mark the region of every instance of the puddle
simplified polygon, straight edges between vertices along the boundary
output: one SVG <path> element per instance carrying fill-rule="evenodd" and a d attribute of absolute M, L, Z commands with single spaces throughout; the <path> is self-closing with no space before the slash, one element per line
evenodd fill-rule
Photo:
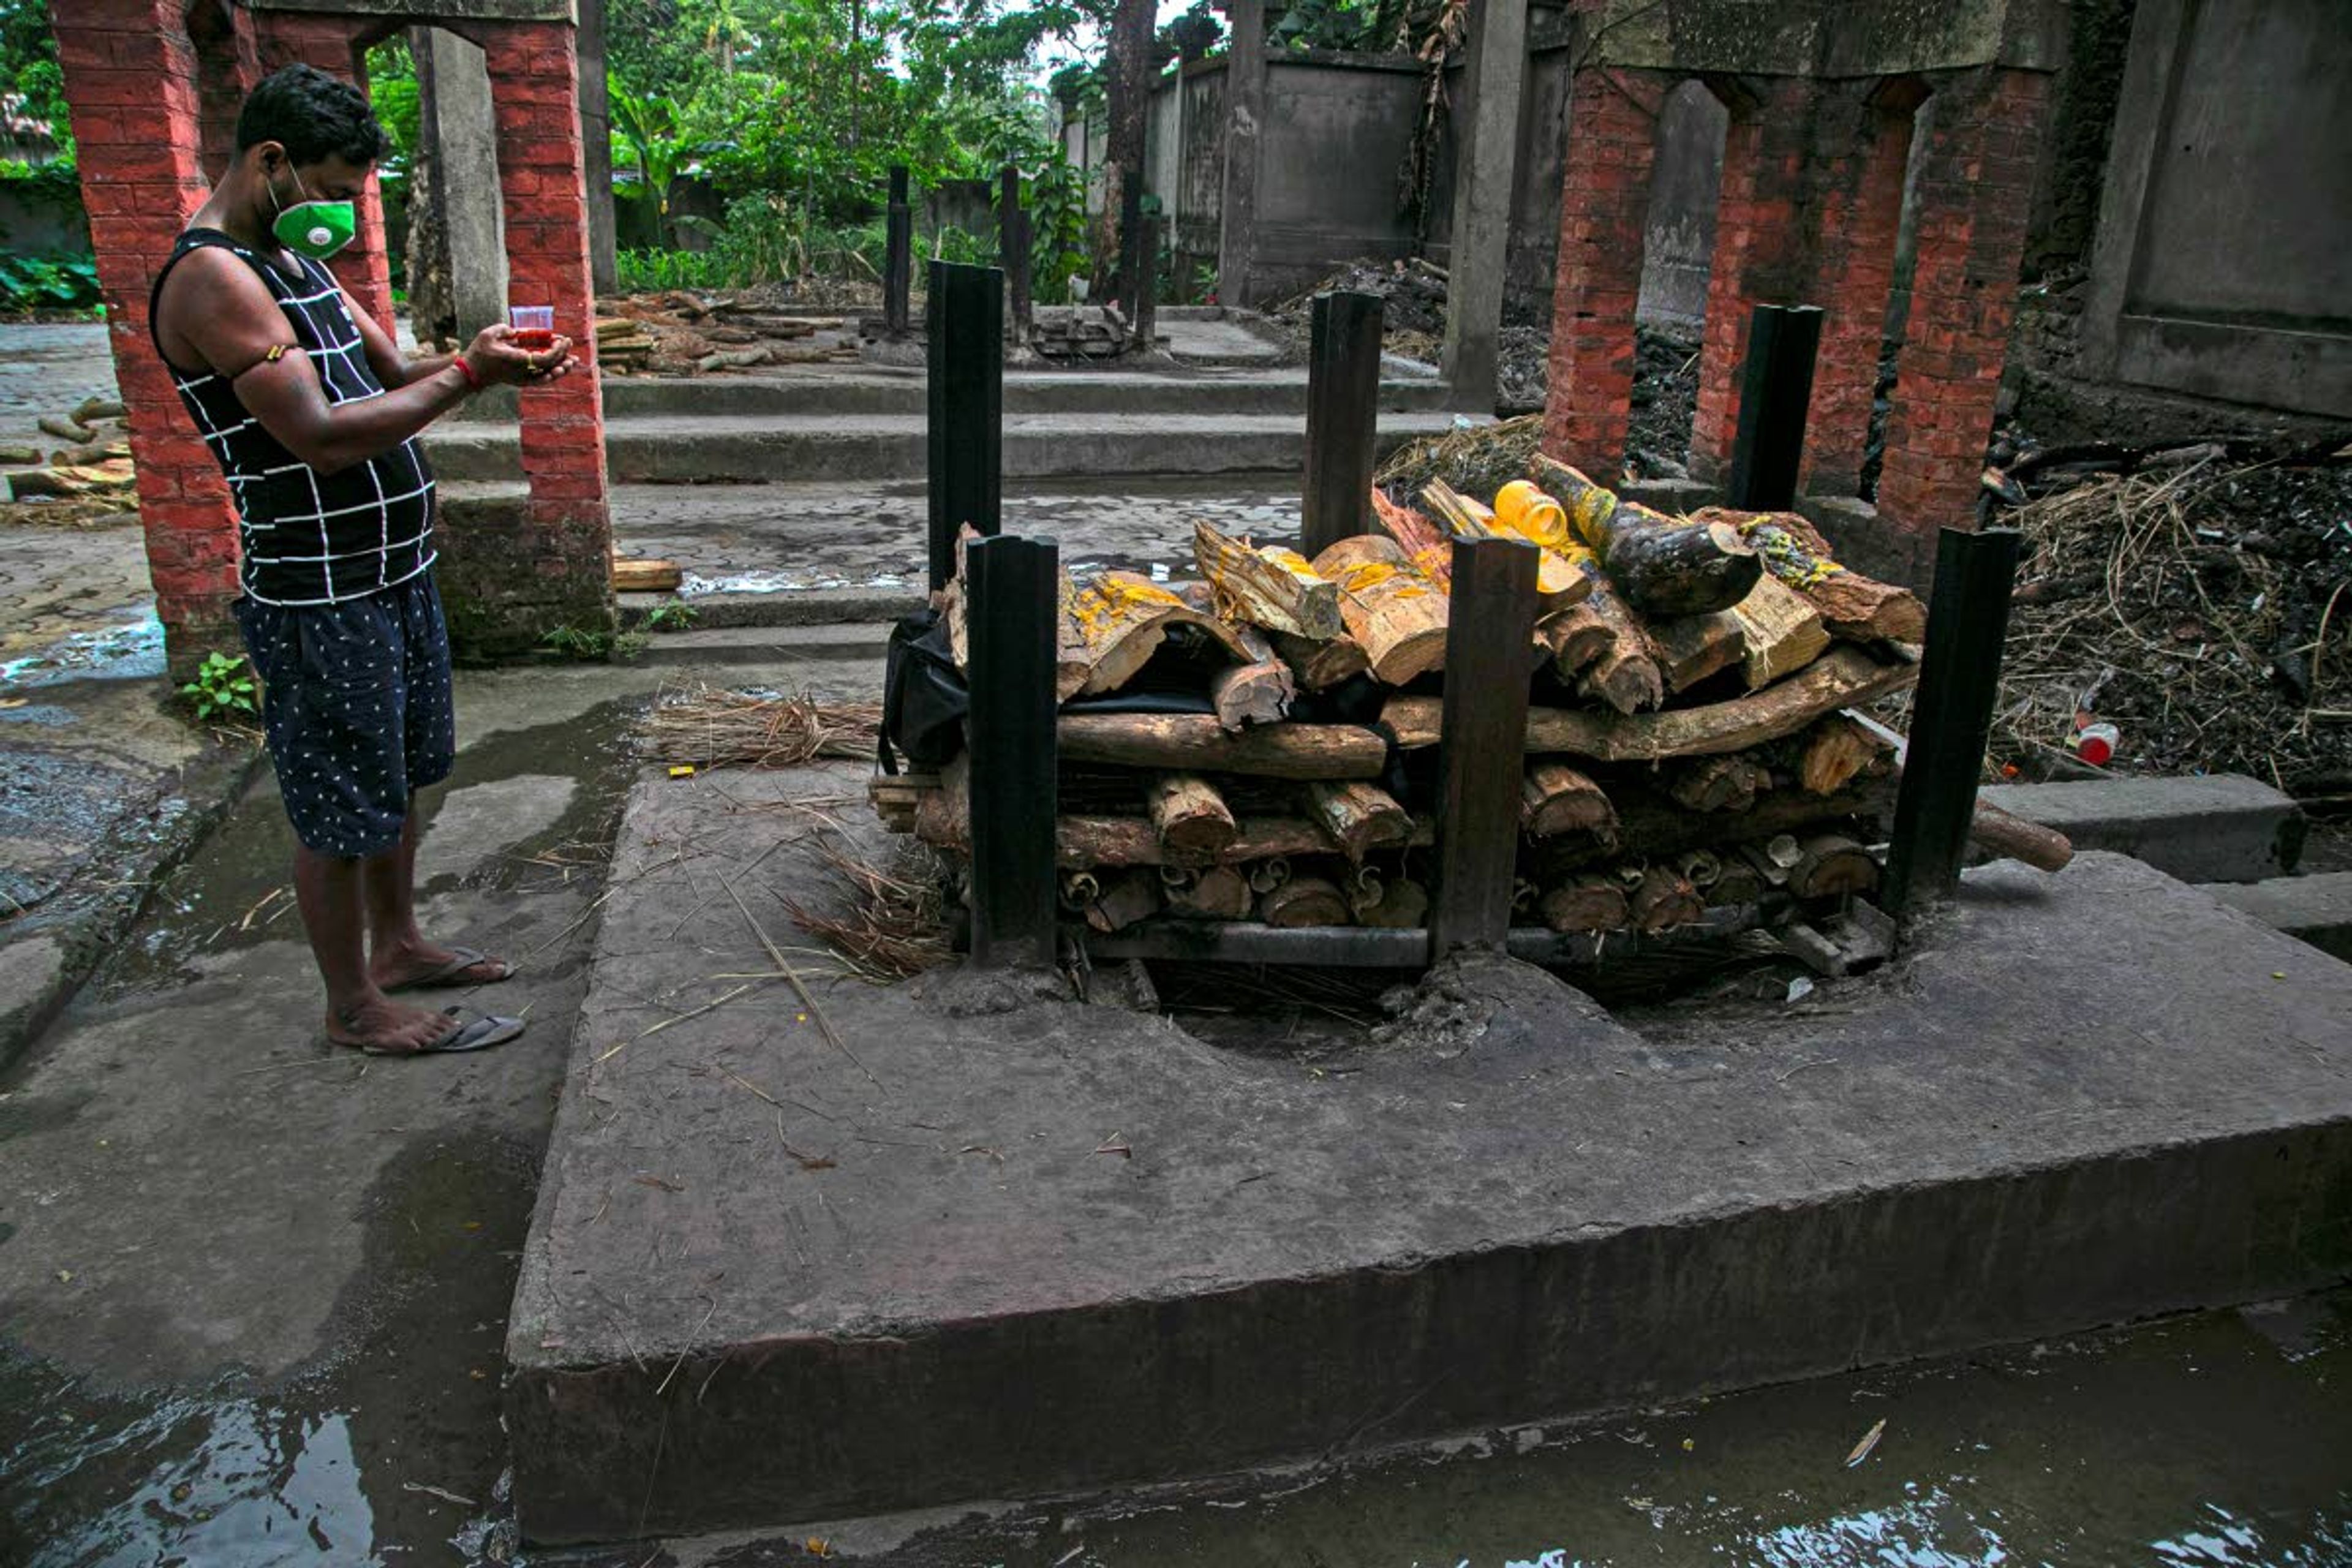
<path fill-rule="evenodd" d="M 33 654 L 0 662 L 0 689 L 36 688 L 75 679 L 143 679 L 162 676 L 165 669 L 163 630 L 159 620 L 152 613 L 138 620 L 123 623 L 100 631 L 74 633 Z"/>
<path fill-rule="evenodd" d="M 909 581 L 901 574 L 887 573 L 858 578 L 843 575 L 813 574 L 769 571 L 752 571 L 709 578 L 694 573 L 684 573 L 677 596 L 688 599 L 719 594 L 765 594 L 846 589 L 894 590 L 907 588 Z"/>

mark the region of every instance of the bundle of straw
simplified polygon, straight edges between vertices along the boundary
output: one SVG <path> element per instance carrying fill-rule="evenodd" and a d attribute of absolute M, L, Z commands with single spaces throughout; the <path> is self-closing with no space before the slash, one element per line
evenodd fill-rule
<path fill-rule="evenodd" d="M 774 768 L 796 766 L 818 758 L 871 759 L 875 755 L 881 716 L 881 704 L 870 702 L 825 702 L 806 692 L 789 696 L 728 690 L 706 686 L 665 693 L 646 722 L 647 750 L 662 763 L 709 767 L 733 765 Z"/>

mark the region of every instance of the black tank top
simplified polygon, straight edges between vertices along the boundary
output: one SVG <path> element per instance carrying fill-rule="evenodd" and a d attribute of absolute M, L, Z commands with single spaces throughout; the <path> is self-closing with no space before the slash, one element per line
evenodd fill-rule
<path fill-rule="evenodd" d="M 359 598 L 420 575 L 433 565 L 434 480 L 413 438 L 373 458 L 327 475 L 298 460 L 250 415 L 226 377 L 174 367 L 166 362 L 184 403 L 226 476 L 240 521 L 241 584 L 252 599 L 280 605 L 334 604 Z M 297 343 L 309 354 L 329 404 L 337 405 L 383 395 L 343 293 L 322 264 L 299 257 L 300 276 L 290 276 L 217 229 L 185 230 L 154 283 L 150 316 L 173 266 L 195 248 L 227 248 L 255 270 L 278 301 Z"/>

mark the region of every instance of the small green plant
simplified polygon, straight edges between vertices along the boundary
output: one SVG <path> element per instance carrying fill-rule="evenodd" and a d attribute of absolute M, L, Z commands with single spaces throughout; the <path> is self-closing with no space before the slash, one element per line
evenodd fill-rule
<path fill-rule="evenodd" d="M 642 624 L 646 632 L 687 631 L 690 629 L 698 618 L 698 611 L 691 605 L 680 599 L 673 599 L 653 607 L 647 612 Z"/>
<path fill-rule="evenodd" d="M 541 637 L 542 645 L 562 657 L 583 661 L 599 661 L 609 658 L 614 652 L 616 639 L 611 632 L 596 629 L 588 629 L 564 625 L 549 629 Z"/>
<path fill-rule="evenodd" d="M 42 257 L 18 254 L 0 254 L 0 310 L 14 311 L 87 308 L 100 302 L 100 289 L 94 259 L 85 256 Z"/>
<path fill-rule="evenodd" d="M 254 714 L 257 710 L 257 684 L 247 670 L 244 656 L 230 656 L 216 651 L 207 655 L 195 672 L 195 679 L 181 687 L 181 695 L 193 704 L 197 721 L 208 721 L 216 714 Z"/>

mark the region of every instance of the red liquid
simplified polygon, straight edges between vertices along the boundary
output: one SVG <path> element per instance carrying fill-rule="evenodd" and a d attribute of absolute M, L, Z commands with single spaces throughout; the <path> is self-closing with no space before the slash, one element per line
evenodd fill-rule
<path fill-rule="evenodd" d="M 529 328 L 513 330 L 510 340 L 514 345 L 529 352 L 543 352 L 552 348 L 555 334 L 551 329 Z"/>

